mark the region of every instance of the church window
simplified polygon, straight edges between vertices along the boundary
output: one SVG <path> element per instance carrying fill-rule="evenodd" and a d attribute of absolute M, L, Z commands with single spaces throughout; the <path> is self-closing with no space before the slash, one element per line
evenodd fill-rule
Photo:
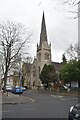
<path fill-rule="evenodd" d="M 33 86 L 35 86 L 35 81 L 33 81 Z"/>
<path fill-rule="evenodd" d="M 49 54 L 47 53 L 45 53 L 45 60 L 49 60 Z"/>

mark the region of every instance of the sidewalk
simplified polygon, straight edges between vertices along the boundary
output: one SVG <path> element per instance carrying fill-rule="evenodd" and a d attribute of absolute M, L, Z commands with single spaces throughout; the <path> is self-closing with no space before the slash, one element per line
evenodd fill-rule
<path fill-rule="evenodd" d="M 29 97 L 24 96 L 21 94 L 22 95 L 17 95 L 9 92 L 7 97 L 7 93 L 2 93 L 2 104 L 24 104 L 30 102 L 34 102 L 34 99 L 33 99 Z"/>
<path fill-rule="evenodd" d="M 65 91 L 62 92 L 56 91 L 44 90 L 46 89 L 42 90 L 37 90 L 37 92 L 42 93 L 50 94 L 57 95 L 67 96 L 71 97 L 75 97 L 80 98 L 80 92 L 78 91 L 73 91 L 67 92 L 69 91 L 63 92 Z"/>

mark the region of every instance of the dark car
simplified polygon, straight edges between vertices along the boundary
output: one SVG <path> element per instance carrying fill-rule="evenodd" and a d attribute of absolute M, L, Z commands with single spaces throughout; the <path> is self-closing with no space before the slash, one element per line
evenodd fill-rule
<path fill-rule="evenodd" d="M 23 89 L 19 86 L 16 86 L 18 87 L 14 87 L 12 90 L 12 93 L 17 94 L 22 94 L 23 93 Z"/>
<path fill-rule="evenodd" d="M 76 105 L 71 107 L 69 113 L 69 120 L 80 120 L 80 103 L 76 104 Z"/>

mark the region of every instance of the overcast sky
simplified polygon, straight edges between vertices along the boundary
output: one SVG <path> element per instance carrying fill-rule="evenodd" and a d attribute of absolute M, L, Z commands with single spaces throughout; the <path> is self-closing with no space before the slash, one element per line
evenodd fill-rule
<path fill-rule="evenodd" d="M 70 44 L 76 44 L 78 40 L 78 28 L 77 30 L 78 25 L 77 18 L 76 20 L 69 18 L 72 17 L 70 13 L 69 15 L 67 12 L 62 11 L 62 10 L 67 8 L 67 6 L 62 5 L 58 4 L 58 1 L 60 2 L 60 0 L 44 0 L 40 4 L 40 0 L 0 0 L 0 22 L 7 20 L 11 20 L 16 22 L 16 21 L 21 23 L 25 25 L 32 33 L 30 48 L 27 50 L 26 48 L 26 52 L 28 51 L 31 57 L 32 55 L 32 57 L 36 56 L 36 46 L 38 42 L 39 44 L 40 36 L 41 26 L 43 10 L 44 10 L 46 26 L 47 30 L 48 42 L 50 43 L 51 41 L 52 57 L 52 61 L 59 62 L 63 61 L 62 60 L 62 54 L 69 48 Z M 72 8 L 68 8 L 71 9 L 72 11 Z M 60 10 L 57 10 L 58 9 Z"/>

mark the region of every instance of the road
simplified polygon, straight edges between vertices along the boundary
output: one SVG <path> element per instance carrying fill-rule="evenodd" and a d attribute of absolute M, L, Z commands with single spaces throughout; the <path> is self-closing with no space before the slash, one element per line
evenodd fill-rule
<path fill-rule="evenodd" d="M 40 93 L 33 91 L 27 91 L 23 94 L 26 95 L 28 97 L 30 97 L 34 99 L 34 101 L 29 103 L 24 104 L 8 105 L 3 105 L 2 108 L 2 117 L 5 118 L 68 118 L 68 114 L 70 106 L 74 105 L 74 104 L 78 103 L 78 99 L 75 97 L 71 97 L 67 96 L 69 97 L 54 95 L 50 94 Z"/>

